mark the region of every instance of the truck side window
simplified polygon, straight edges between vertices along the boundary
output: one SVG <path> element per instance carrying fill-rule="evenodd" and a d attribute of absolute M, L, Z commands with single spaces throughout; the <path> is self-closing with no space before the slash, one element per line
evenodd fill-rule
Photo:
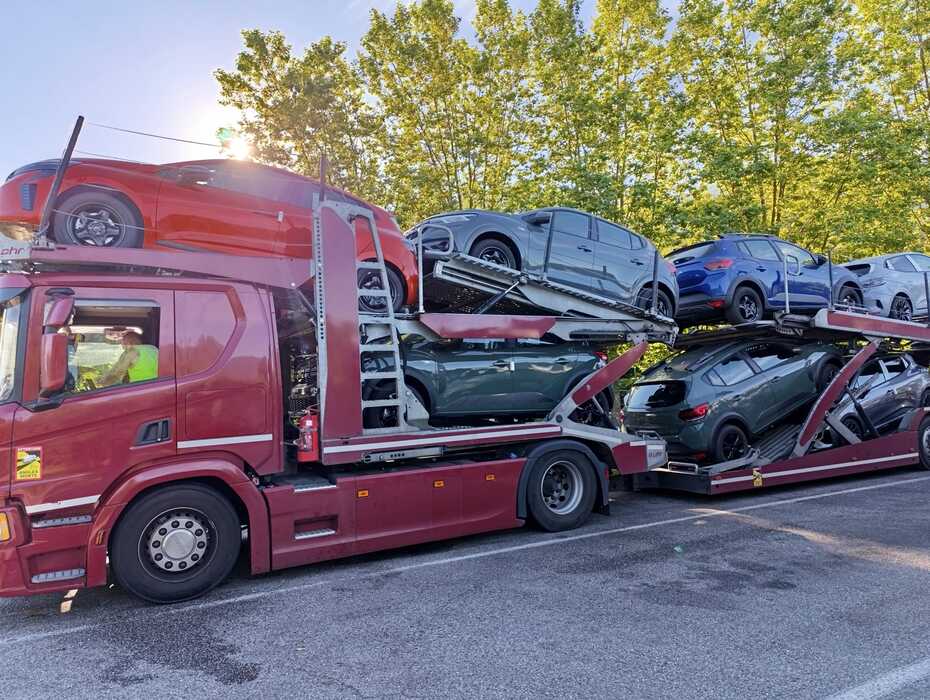
<path fill-rule="evenodd" d="M 68 334 L 68 370 L 65 389 L 66 393 L 79 393 L 124 384 L 153 380 L 160 376 L 158 351 L 160 311 L 153 301 L 120 301 L 76 300 L 74 312 L 69 324 L 58 331 Z"/>

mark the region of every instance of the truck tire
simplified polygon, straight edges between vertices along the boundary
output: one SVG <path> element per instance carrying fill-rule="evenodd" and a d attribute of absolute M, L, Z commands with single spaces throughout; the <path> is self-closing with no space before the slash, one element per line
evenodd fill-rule
<path fill-rule="evenodd" d="M 145 495 L 130 505 L 120 519 L 111 537 L 109 552 L 113 574 L 118 584 L 138 597 L 154 603 L 166 603 L 187 600 L 204 594 L 219 584 L 228 576 L 238 559 L 242 538 L 239 517 L 230 502 L 215 490 L 200 484 L 191 483 L 162 487 Z"/>
<path fill-rule="evenodd" d="M 143 225 L 136 211 L 121 198 L 104 190 L 97 191 L 79 191 L 65 197 L 55 205 L 56 212 L 53 219 L 53 237 L 59 243 L 67 245 L 81 245 L 99 247 L 128 248 L 138 248 L 143 246 Z"/>
<path fill-rule="evenodd" d="M 570 449 L 543 453 L 528 467 L 531 471 L 527 484 L 527 505 L 532 518 L 542 529 L 552 532 L 568 530 L 578 527 L 586 521 L 592 511 L 596 497 L 597 485 L 594 467 L 583 453 Z"/>

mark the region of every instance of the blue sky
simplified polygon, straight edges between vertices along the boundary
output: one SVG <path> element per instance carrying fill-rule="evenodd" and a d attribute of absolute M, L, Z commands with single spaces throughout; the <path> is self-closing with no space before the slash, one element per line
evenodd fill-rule
<path fill-rule="evenodd" d="M 235 124 L 235 112 L 217 105 L 218 89 L 212 74 L 217 67 L 230 68 L 241 46 L 240 31 L 245 28 L 281 29 L 296 49 L 327 34 L 346 42 L 354 52 L 366 28 L 371 7 L 390 12 L 396 0 L 297 0 L 290 2 L 258 2 L 254 0 L 129 2 L 121 1 L 19 2 L 0 0 L 0 25 L 5 31 L 0 46 L 5 109 L 0 110 L 0 182 L 18 165 L 60 155 L 76 116 L 83 113 L 88 121 L 213 143 L 217 127 Z M 79 142 L 79 150 L 154 162 L 214 157 L 216 150 L 109 132 L 88 125 Z M 467 22 L 473 13 L 473 0 L 454 0 L 459 15 Z M 511 0 L 512 6 L 531 9 L 535 0 Z M 585 0 L 585 14 L 591 14 L 595 0 Z"/>

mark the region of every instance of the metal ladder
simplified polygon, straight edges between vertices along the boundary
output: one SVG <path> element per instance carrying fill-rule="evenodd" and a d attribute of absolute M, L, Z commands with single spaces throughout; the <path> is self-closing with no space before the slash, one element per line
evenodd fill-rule
<path fill-rule="evenodd" d="M 381 281 L 381 289 L 369 289 L 358 286 L 358 298 L 382 298 L 384 302 L 383 311 L 371 310 L 359 311 L 360 351 L 360 377 L 362 384 L 362 395 L 361 410 L 364 417 L 366 409 L 396 407 L 394 425 L 377 428 L 363 428 L 363 435 L 401 432 L 408 429 L 406 417 L 406 398 L 407 390 L 405 385 L 398 327 L 394 313 L 386 267 L 379 233 L 372 213 L 365 209 L 356 208 L 348 219 L 351 226 L 356 218 L 362 218 L 368 221 L 376 256 L 376 261 L 356 261 L 357 281 L 364 279 L 360 272 L 368 270 L 376 271 Z M 394 398 L 365 399 L 366 389 L 388 379 L 394 386 Z M 378 360 L 390 359 L 391 367 L 365 371 L 365 355 L 379 359 L 372 364 L 382 364 Z"/>

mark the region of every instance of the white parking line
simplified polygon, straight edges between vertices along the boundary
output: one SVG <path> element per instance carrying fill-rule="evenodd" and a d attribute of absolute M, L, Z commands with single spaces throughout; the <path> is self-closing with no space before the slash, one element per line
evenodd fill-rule
<path fill-rule="evenodd" d="M 882 483 L 823 492 L 811 495 L 763 502 L 726 510 L 704 509 L 701 513 L 639 524 L 562 536 L 505 547 L 413 563 L 354 576 L 330 578 L 228 597 L 157 609 L 153 616 L 170 615 L 262 599 L 286 593 L 294 593 L 324 586 L 343 584 L 421 569 L 485 558 L 516 552 L 623 533 L 660 527 L 698 520 L 837 496 L 905 485 L 930 480 L 930 475 Z M 116 620 L 111 618 L 105 623 L 93 623 L 0 639 L 0 648 L 86 631 L 113 624 Z"/>
<path fill-rule="evenodd" d="M 930 677 L 930 657 L 911 665 L 899 668 L 875 678 L 860 685 L 852 687 L 831 696 L 826 700 L 876 700 L 887 697 L 897 691 Z"/>

